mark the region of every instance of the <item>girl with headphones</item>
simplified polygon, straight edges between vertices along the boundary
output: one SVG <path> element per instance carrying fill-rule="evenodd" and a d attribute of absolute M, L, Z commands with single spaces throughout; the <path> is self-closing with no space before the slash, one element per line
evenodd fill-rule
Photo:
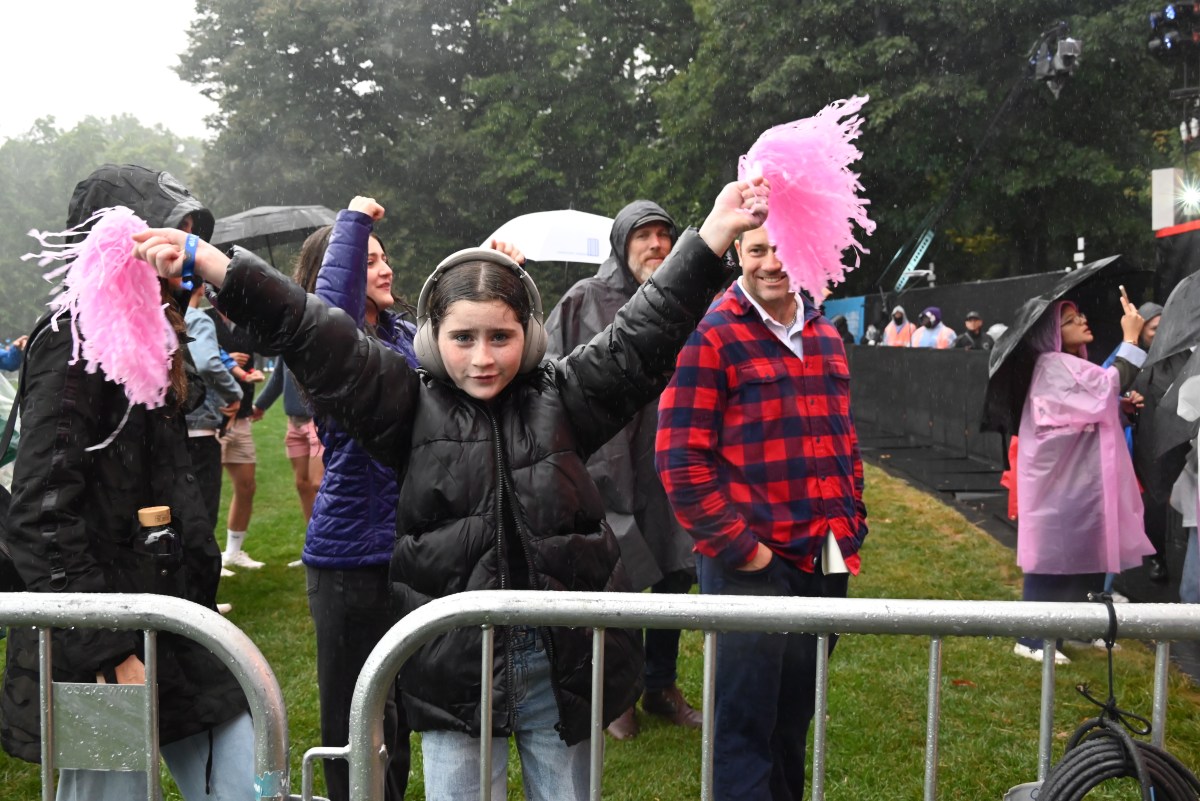
<path fill-rule="evenodd" d="M 197 275 L 221 289 L 216 302 L 230 318 L 248 327 L 267 352 L 281 352 L 319 410 L 335 417 L 378 461 L 395 467 L 401 485 L 390 577 L 399 612 L 404 614 L 432 600 L 468 590 L 621 591 L 629 588 L 599 492 L 586 471 L 585 461 L 663 389 L 682 346 L 728 274 L 722 256 L 739 234 L 766 220 L 768 186 L 760 178 L 724 186 L 701 230 L 685 232 L 666 261 L 598 337 L 560 360 L 543 362 L 545 338 L 541 300 L 514 247 L 474 248 L 452 254 L 433 271 L 420 294 L 415 350 L 420 370 L 358 331 L 350 317 L 333 312 L 246 251 L 235 248 L 232 259 L 202 241 L 191 249 L 180 233 L 158 228 L 137 235 L 137 254 L 165 275 L 177 275 L 191 259 Z M 516 736 L 527 799 L 566 801 L 587 798 L 591 681 L 591 633 L 578 628 L 511 626 L 496 630 L 491 718 L 493 797 L 505 797 L 507 736 Z M 445 801 L 479 797 L 480 627 L 468 627 L 432 638 L 401 669 L 399 685 L 409 724 L 422 735 L 426 798 Z M 643 658 L 638 633 L 609 628 L 605 632 L 604 726 L 628 708 L 640 694 Z"/>

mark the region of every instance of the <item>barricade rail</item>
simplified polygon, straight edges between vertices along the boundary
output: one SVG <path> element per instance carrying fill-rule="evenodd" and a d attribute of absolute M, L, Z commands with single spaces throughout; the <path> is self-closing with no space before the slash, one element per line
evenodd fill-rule
<path fill-rule="evenodd" d="M 603 681 L 605 628 L 697 629 L 704 632 L 703 713 L 701 764 L 701 799 L 712 801 L 716 633 L 722 631 L 802 632 L 818 635 L 812 781 L 813 801 L 824 799 L 828 687 L 828 638 L 831 633 L 930 636 L 924 791 L 926 801 L 936 799 L 943 638 L 956 636 L 1033 637 L 1045 639 L 1051 653 L 1055 638 L 1094 640 L 1105 636 L 1109 628 L 1108 608 L 1103 604 L 865 599 L 773 598 L 768 606 L 755 597 L 651 594 L 488 591 L 464 593 L 431 602 L 403 618 L 386 634 L 367 659 L 355 687 L 350 714 L 350 742 L 346 747 L 313 749 L 305 754 L 302 798 L 310 799 L 312 762 L 319 758 L 345 758 L 349 760 L 351 798 L 364 801 L 383 800 L 385 757 L 382 720 L 388 692 L 404 662 L 432 637 L 465 626 L 483 626 L 481 710 L 485 710 L 480 744 L 481 800 L 490 799 L 493 626 L 504 625 L 545 625 L 593 628 L 593 667 L 589 794 L 593 801 L 600 800 L 603 765 Z M 1163 744 L 1170 640 L 1200 639 L 1200 607 L 1168 604 L 1120 604 L 1116 609 L 1119 638 L 1156 641 L 1152 723 L 1154 744 Z M 1038 754 L 1038 779 L 1044 779 L 1050 765 L 1054 695 L 1055 661 L 1043 661 Z"/>
<path fill-rule="evenodd" d="M 140 703 L 143 717 L 137 730 L 145 735 L 145 754 L 138 757 L 137 767 L 147 769 L 150 800 L 158 794 L 159 771 L 157 734 L 156 633 L 169 632 L 193 640 L 211 650 L 230 670 L 246 694 L 253 719 L 255 749 L 254 760 L 256 798 L 265 801 L 289 800 L 288 723 L 280 686 L 264 657 L 247 635 L 216 612 L 186 600 L 161 595 L 82 593 L 0 593 L 0 625 L 11 627 L 35 627 L 39 629 L 42 733 L 42 801 L 52 801 L 56 795 L 53 774 L 59 754 L 55 747 L 55 697 L 57 693 L 90 711 L 111 703 L 109 710 L 130 703 L 131 693 L 116 694 L 132 688 L 132 703 Z M 144 631 L 146 686 L 64 684 L 51 681 L 53 657 L 50 629 L 69 627 Z M 80 743 L 63 743 L 72 758 L 80 759 Z M 116 740 L 107 730 L 94 733 Z M 131 745 L 115 741 L 114 748 Z M 119 757 L 128 760 L 128 752 Z"/>

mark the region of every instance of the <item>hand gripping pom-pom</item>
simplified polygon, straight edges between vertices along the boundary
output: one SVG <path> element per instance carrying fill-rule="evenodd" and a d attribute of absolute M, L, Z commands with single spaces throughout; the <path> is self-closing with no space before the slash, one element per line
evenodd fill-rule
<path fill-rule="evenodd" d="M 855 97 L 830 104 L 813 117 L 779 125 L 764 132 L 746 154 L 739 159 L 739 180 L 762 174 L 770 182 L 770 211 L 765 227 L 787 274 L 792 290 L 803 289 L 819 303 L 827 286 L 843 281 L 846 273 L 860 265 L 860 254 L 870 252 L 855 238 L 853 223 L 870 235 L 876 224 L 866 216 L 869 200 L 860 196 L 859 176 L 848 168 L 863 155 L 852 143 L 859 135 L 862 121 L 857 114 L 868 97 Z M 855 250 L 855 267 L 847 267 L 841 260 L 847 247 Z"/>
<path fill-rule="evenodd" d="M 24 258 L 37 258 L 42 267 L 56 260 L 69 262 L 46 274 L 48 280 L 64 274 L 62 291 L 49 302 L 56 320 L 64 314 L 69 315 L 74 340 L 73 361 L 84 359 L 88 373 L 100 372 L 108 379 L 121 385 L 130 403 L 154 408 L 164 405 L 170 381 L 171 359 L 180 342 L 164 312 L 159 279 L 152 265 L 135 258 L 132 235 L 149 227 L 127 207 L 102 209 L 76 228 L 59 233 L 30 232 L 46 250 L 38 254 L 27 254 Z M 70 237 L 95 221 L 83 242 L 58 246 L 50 244 L 49 240 Z"/>

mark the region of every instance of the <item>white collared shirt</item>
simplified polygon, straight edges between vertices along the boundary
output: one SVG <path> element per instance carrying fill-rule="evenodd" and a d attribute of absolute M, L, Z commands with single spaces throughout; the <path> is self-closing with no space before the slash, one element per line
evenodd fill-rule
<path fill-rule="evenodd" d="M 802 334 L 805 323 L 804 306 L 802 300 L 798 294 L 794 295 L 797 306 L 796 315 L 790 326 L 776 320 L 764 309 L 746 288 L 743 277 L 739 276 L 737 280 L 743 293 L 756 310 L 771 333 L 799 358 L 803 359 Z"/>

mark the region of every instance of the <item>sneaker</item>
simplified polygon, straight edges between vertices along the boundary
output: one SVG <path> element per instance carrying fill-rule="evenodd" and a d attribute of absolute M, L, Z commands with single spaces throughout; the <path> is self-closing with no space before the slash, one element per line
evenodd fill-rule
<path fill-rule="evenodd" d="M 298 559 L 290 562 L 287 565 L 288 568 L 295 568 L 302 567 L 304 563 L 303 563 L 302 559 Z"/>
<path fill-rule="evenodd" d="M 1130 603 L 1130 599 L 1124 595 L 1114 590 L 1110 593 L 1114 603 Z"/>
<path fill-rule="evenodd" d="M 232 605 L 228 603 L 216 603 L 216 608 L 219 613 L 223 615 L 229 614 L 232 610 Z"/>
<path fill-rule="evenodd" d="M 223 578 L 227 578 L 236 576 L 235 572 L 224 567 L 223 566 L 219 575 Z"/>
<path fill-rule="evenodd" d="M 1016 643 L 1013 650 L 1014 654 L 1031 660 L 1040 663 L 1043 661 L 1043 650 L 1040 648 L 1031 648 L 1020 643 Z M 1060 651 L 1056 649 L 1053 662 L 1057 665 L 1064 665 L 1069 664 L 1071 660 Z"/>
<path fill-rule="evenodd" d="M 265 566 L 264 562 L 257 561 L 250 557 L 245 550 L 240 550 L 231 555 L 227 554 L 223 554 L 222 559 L 223 566 L 227 566 L 239 567 L 251 570 L 256 570 Z"/>

